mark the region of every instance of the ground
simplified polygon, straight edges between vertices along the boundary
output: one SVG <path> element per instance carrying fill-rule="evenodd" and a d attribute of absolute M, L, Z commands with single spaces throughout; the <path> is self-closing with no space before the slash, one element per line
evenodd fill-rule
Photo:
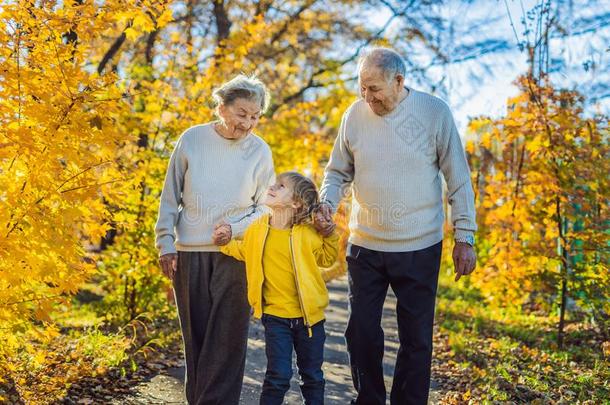
<path fill-rule="evenodd" d="M 327 404 L 347 404 L 354 396 L 353 389 L 343 334 L 347 323 L 347 279 L 343 277 L 329 283 L 330 304 L 327 313 L 324 373 L 327 382 L 325 395 Z M 139 384 L 126 395 L 114 399 L 114 404 L 184 404 L 183 385 L 184 368 L 181 366 L 162 369 L 155 375 Z M 253 321 L 250 328 L 247 360 L 240 404 L 257 404 L 263 380 L 266 364 L 262 326 L 259 321 Z M 395 298 L 390 290 L 384 309 L 383 326 L 386 339 L 384 367 L 387 390 L 391 387 L 394 364 L 398 347 L 398 337 L 395 313 Z M 293 377 L 291 388 L 286 397 L 286 403 L 294 404 L 301 402 L 297 378 Z M 433 388 L 430 401 L 435 403 L 439 393 Z"/>

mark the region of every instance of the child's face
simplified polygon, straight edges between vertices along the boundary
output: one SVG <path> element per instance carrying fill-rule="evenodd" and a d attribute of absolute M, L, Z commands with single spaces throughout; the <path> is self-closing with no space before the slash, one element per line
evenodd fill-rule
<path fill-rule="evenodd" d="M 278 178 L 274 184 L 270 186 L 265 197 L 264 204 L 273 209 L 286 208 L 297 208 L 297 204 L 293 199 L 293 191 L 292 186 L 287 179 Z"/>

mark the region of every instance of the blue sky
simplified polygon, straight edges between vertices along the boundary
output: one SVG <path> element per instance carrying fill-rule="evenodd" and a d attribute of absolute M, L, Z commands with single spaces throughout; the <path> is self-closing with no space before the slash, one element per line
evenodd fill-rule
<path fill-rule="evenodd" d="M 513 45 L 510 50 L 486 55 L 476 60 L 430 68 L 430 76 L 440 78 L 446 76 L 444 85 L 447 90 L 447 100 L 454 112 L 455 117 L 462 134 L 470 118 L 482 115 L 498 116 L 504 113 L 507 98 L 515 95 L 517 90 L 513 83 L 516 77 L 527 70 L 527 58 L 525 53 L 519 51 L 516 38 L 509 17 L 509 11 L 520 40 L 524 40 L 523 27 L 520 21 L 523 16 L 521 3 L 526 12 L 540 2 L 532 1 L 508 1 L 487 0 L 467 2 L 459 1 L 447 2 L 442 11 L 447 18 L 457 22 L 460 39 L 467 42 L 489 38 L 502 38 L 507 40 Z M 554 61 L 551 78 L 556 86 L 579 90 L 585 94 L 591 94 L 593 87 L 606 86 L 610 83 L 609 63 L 610 55 L 608 39 L 610 35 L 610 26 L 606 23 L 591 30 L 568 39 L 558 38 L 550 41 L 551 56 Z M 610 2 L 577 2 L 575 8 L 571 10 L 571 18 L 610 14 Z M 610 97 L 608 96 L 587 108 L 587 114 L 610 113 Z M 468 30 L 468 21 L 480 19 L 494 20 L 494 23 Z M 390 15 L 387 11 L 377 13 L 372 20 L 375 25 L 382 25 Z M 577 33 L 583 27 L 569 26 L 570 33 Z M 392 24 L 387 32 L 390 37 L 397 24 Z M 585 70 L 585 62 L 594 68 Z M 461 27 L 466 27 L 465 31 L 459 33 Z M 460 20 L 465 23 L 459 28 Z"/>

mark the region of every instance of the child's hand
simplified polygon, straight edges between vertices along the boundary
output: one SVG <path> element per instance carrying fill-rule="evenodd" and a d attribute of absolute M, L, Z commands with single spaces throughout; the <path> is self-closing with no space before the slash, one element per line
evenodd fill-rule
<path fill-rule="evenodd" d="M 214 244 L 218 246 L 222 246 L 228 244 L 232 237 L 232 230 L 231 225 L 223 222 L 219 222 L 215 227 L 212 236 L 212 240 Z"/>

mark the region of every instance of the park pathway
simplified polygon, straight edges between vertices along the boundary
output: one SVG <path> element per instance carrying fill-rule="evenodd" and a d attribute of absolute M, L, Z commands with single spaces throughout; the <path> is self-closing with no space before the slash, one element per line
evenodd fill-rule
<path fill-rule="evenodd" d="M 347 281 L 345 276 L 329 283 L 330 305 L 326 312 L 327 318 L 326 326 L 327 339 L 325 349 L 324 373 L 326 380 L 326 403 L 330 405 L 348 404 L 354 395 L 343 334 L 346 327 L 347 317 Z M 183 393 L 183 368 L 179 367 L 161 371 L 161 373 L 135 388 L 134 394 L 127 398 L 121 398 L 120 404 L 185 404 Z M 266 366 L 262 325 L 257 321 L 251 324 L 249 336 L 248 351 L 243 388 L 240 403 L 246 405 L 257 405 Z M 394 361 L 398 348 L 398 335 L 395 316 L 395 298 L 390 290 L 385 304 L 382 324 L 384 329 L 386 341 L 384 363 L 386 386 L 390 389 L 393 372 Z M 290 390 L 287 394 L 285 404 L 301 404 L 296 368 Z M 438 392 L 433 389 L 431 393 L 431 403 L 437 403 Z"/>

